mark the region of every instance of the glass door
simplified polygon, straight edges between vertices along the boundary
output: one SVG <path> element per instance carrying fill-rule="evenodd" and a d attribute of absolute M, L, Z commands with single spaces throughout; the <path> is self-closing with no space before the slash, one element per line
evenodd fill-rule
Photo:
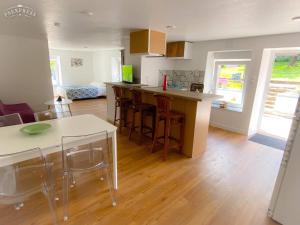
<path fill-rule="evenodd" d="M 278 55 L 273 62 L 271 76 L 266 93 L 263 113 L 259 130 L 259 132 L 268 135 L 274 136 L 286 140 L 289 134 L 290 129 L 296 108 L 299 95 L 300 85 L 300 56 L 298 55 L 284 56 L 286 55 Z"/>

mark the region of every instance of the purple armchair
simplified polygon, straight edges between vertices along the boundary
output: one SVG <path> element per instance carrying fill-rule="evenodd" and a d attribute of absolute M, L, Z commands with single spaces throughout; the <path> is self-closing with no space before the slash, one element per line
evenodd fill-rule
<path fill-rule="evenodd" d="M 35 122 L 34 112 L 33 111 L 28 104 L 24 103 L 14 104 L 3 104 L 0 99 L 0 115 L 6 115 L 15 113 L 19 113 L 23 121 L 23 123 L 26 123 Z"/>

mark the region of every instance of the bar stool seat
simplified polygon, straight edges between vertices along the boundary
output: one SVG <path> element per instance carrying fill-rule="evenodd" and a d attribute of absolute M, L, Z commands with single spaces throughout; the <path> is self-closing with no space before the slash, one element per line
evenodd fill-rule
<path fill-rule="evenodd" d="M 115 111 L 114 120 L 114 124 L 115 126 L 118 121 L 118 126 L 120 134 L 122 131 L 122 127 L 126 127 L 127 125 L 127 111 L 130 106 L 132 103 L 132 102 L 129 98 L 125 97 L 124 93 L 124 89 L 118 86 L 114 86 L 111 88 L 113 88 L 115 96 Z M 119 107 L 119 117 L 117 120 L 117 113 Z"/>
<path fill-rule="evenodd" d="M 155 131 L 152 148 L 152 152 L 154 152 L 156 145 L 160 143 L 158 139 L 164 139 L 164 144 L 163 142 L 164 148 L 163 159 L 166 160 L 168 155 L 169 149 L 174 147 L 178 147 L 180 153 L 181 152 L 182 152 L 184 141 L 184 132 L 185 120 L 185 116 L 183 113 L 172 110 L 171 109 L 171 98 L 166 96 L 158 95 L 156 95 L 157 106 L 156 111 L 156 116 Z M 170 135 L 171 131 L 176 127 L 174 126 L 180 126 L 180 134 L 179 138 L 174 137 Z M 162 121 L 164 122 L 164 135 L 162 136 L 158 136 L 159 129 L 161 120 Z M 170 140 L 173 140 L 177 143 L 173 144 L 170 144 Z"/>
<path fill-rule="evenodd" d="M 156 109 L 155 105 L 150 104 L 142 102 L 142 96 L 141 91 L 134 89 L 132 91 L 131 89 L 132 99 L 132 103 L 129 109 L 132 109 L 132 119 L 129 134 L 129 139 L 131 139 L 132 134 L 138 127 L 140 130 L 140 139 L 141 141 L 142 137 L 151 132 L 151 136 L 152 140 L 154 136 L 155 117 Z M 148 126 L 145 124 L 144 119 L 148 116 L 152 117 L 152 127 Z M 140 113 L 141 115 L 140 121 L 140 125 L 136 125 L 136 113 Z"/>

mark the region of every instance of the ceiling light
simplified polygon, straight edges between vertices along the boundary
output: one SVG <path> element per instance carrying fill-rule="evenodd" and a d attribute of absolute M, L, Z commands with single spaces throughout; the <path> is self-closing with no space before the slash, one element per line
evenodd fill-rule
<path fill-rule="evenodd" d="M 176 26 L 174 25 L 167 25 L 166 28 L 171 30 L 176 28 Z"/>
<path fill-rule="evenodd" d="M 300 16 L 295 16 L 297 17 L 293 17 L 292 20 L 295 21 L 300 21 Z"/>
<path fill-rule="evenodd" d="M 16 17 L 22 17 L 20 16 L 29 17 L 35 17 L 36 15 L 36 13 L 33 8 L 23 5 L 19 4 L 15 6 L 13 6 L 9 8 L 4 12 L 4 16 L 7 17 L 11 18 Z"/>

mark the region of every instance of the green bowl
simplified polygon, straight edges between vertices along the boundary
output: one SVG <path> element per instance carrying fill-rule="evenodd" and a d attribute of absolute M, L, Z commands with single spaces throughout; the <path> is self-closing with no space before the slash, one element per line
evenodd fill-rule
<path fill-rule="evenodd" d="M 39 134 L 45 131 L 51 127 L 51 125 L 47 123 L 36 123 L 38 124 L 34 124 L 22 127 L 22 128 L 19 130 L 23 133 L 31 135 Z"/>

